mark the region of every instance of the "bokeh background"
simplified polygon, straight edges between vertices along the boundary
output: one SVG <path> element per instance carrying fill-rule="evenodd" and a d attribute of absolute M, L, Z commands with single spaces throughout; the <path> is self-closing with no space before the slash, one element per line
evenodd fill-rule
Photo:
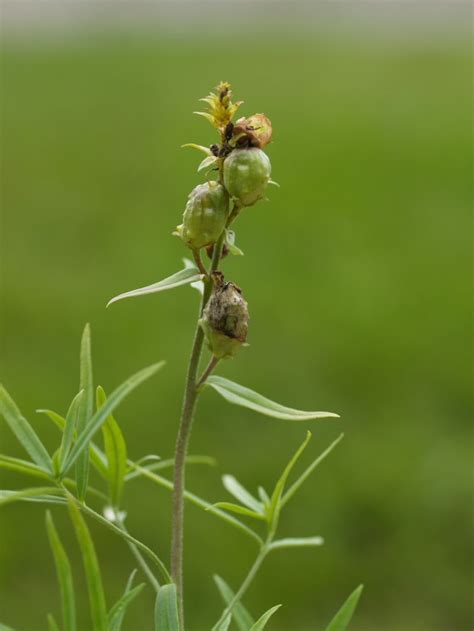
<path fill-rule="evenodd" d="M 244 601 L 255 615 L 280 602 L 284 604 L 269 626 L 278 631 L 321 630 L 350 591 L 362 581 L 366 588 L 352 628 L 357 631 L 462 631 L 472 628 L 470 531 L 472 527 L 471 201 L 471 90 L 470 9 L 468 3 L 262 3 L 26 2 L 2 2 L 2 218 L 1 379 L 52 449 L 59 435 L 35 409 L 45 406 L 64 413 L 78 387 L 78 344 L 85 321 L 92 323 L 95 378 L 109 391 L 133 372 L 164 357 L 167 369 L 140 388 L 117 411 L 133 459 L 152 452 L 168 458 L 173 450 L 185 370 L 198 303 L 196 291 L 185 288 L 104 308 L 110 296 L 158 280 L 180 268 L 185 251 L 171 232 L 179 221 L 188 192 L 202 179 L 196 173 L 199 155 L 179 148 L 184 142 L 213 143 L 213 128 L 191 112 L 220 79 L 230 80 L 246 114 L 262 110 L 273 120 L 275 136 L 269 152 L 280 189 L 271 189 L 271 200 L 246 211 L 237 223 L 238 242 L 246 257 L 225 260 L 226 274 L 244 288 L 251 310 L 250 347 L 220 368 L 220 373 L 291 406 L 339 411 L 343 419 L 297 424 L 271 420 L 227 404 L 210 390 L 201 399 L 190 452 L 215 456 L 219 466 L 189 468 L 188 487 L 214 502 L 228 497 L 220 484 L 220 474 L 231 472 L 251 489 L 271 485 L 309 427 L 314 436 L 301 465 L 307 464 L 344 430 L 346 438 L 289 505 L 280 527 L 283 536 L 321 534 L 326 541 L 324 548 L 278 552 L 269 558 Z M 59 612 L 59 598 L 41 505 L 14 504 L 1 510 L 0 521 L 0 620 L 20 631 L 45 630 L 47 611 Z M 256 554 L 252 543 L 228 526 L 189 505 L 186 517 L 186 587 L 189 630 L 208 630 L 222 607 L 211 576 L 217 572 L 236 587 Z M 133 481 L 125 495 L 129 529 L 165 557 L 169 554 L 170 495 L 147 481 Z M 111 603 L 119 595 L 134 562 L 123 542 L 91 523 Z M 75 539 L 66 515 L 60 508 L 53 512 L 74 563 L 81 603 L 81 629 L 89 629 L 86 590 Z M 150 588 L 130 607 L 126 628 L 135 631 L 152 629 L 152 594 Z M 1 453 L 24 456 L 3 422 L 0 426 Z M 1 488 L 22 488 L 32 481 L 1 471 Z"/>

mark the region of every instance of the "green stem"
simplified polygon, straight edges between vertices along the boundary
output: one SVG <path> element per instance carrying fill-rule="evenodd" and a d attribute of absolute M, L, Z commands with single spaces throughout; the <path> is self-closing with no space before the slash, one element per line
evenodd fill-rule
<path fill-rule="evenodd" d="M 185 463 L 195 409 L 198 395 L 197 384 L 197 374 L 203 346 L 204 334 L 199 322 L 196 328 L 187 374 L 183 404 L 175 451 L 172 529 L 171 556 L 171 574 L 177 588 L 178 598 L 178 607 L 182 628 L 184 628 L 183 585 L 183 542 L 184 508 Z M 210 273 L 217 270 L 225 236 L 224 230 L 214 248 L 213 256 L 210 268 Z M 204 290 L 199 313 L 200 318 L 212 292 L 212 282 L 207 278 L 204 286 Z"/>

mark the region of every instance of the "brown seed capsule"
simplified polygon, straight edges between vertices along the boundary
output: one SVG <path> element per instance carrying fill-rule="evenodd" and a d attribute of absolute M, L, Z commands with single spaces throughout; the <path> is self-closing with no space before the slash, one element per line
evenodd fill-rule
<path fill-rule="evenodd" d="M 203 313 L 200 323 L 204 331 L 210 349 L 214 356 L 220 359 L 234 356 L 247 337 L 249 316 L 247 303 L 243 297 L 240 288 L 231 282 L 226 282 L 222 273 L 214 271 L 213 278 L 214 286 L 212 294 Z"/>
<path fill-rule="evenodd" d="M 233 136 L 235 140 L 235 144 L 239 147 L 254 147 L 263 148 L 271 142 L 272 136 L 272 124 L 269 118 L 263 114 L 259 113 L 246 118 L 240 118 L 236 123 L 233 129 Z"/>

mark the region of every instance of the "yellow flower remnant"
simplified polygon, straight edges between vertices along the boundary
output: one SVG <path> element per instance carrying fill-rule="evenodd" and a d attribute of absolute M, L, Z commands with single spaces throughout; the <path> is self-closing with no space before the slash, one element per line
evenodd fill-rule
<path fill-rule="evenodd" d="M 235 113 L 243 101 L 232 103 L 231 98 L 232 93 L 230 84 L 227 82 L 221 82 L 216 88 L 216 92 L 211 92 L 208 96 L 199 100 L 208 104 L 209 107 L 207 112 L 193 112 L 204 117 L 216 128 L 222 132 L 231 121 Z"/>

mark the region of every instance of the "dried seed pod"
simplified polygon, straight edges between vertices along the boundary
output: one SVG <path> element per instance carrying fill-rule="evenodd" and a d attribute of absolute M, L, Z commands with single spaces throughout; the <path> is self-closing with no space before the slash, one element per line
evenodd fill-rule
<path fill-rule="evenodd" d="M 250 148 L 246 149 L 236 149 L 224 160 L 224 184 L 231 197 L 241 206 L 251 206 L 259 200 L 263 198 L 265 190 L 270 180 L 271 170 L 271 164 L 267 155 L 260 148 Z"/>
<path fill-rule="evenodd" d="M 262 113 L 258 113 L 247 118 L 243 117 L 237 121 L 233 129 L 233 135 L 236 145 L 240 147 L 257 147 L 262 149 L 271 142 L 272 136 L 272 124 L 269 118 Z"/>
<path fill-rule="evenodd" d="M 212 181 L 196 186 L 189 195 L 183 217 L 183 224 L 177 227 L 176 233 L 192 249 L 196 250 L 214 244 L 218 239 L 225 227 L 228 213 L 228 196 L 224 187 L 216 182 Z"/>
<path fill-rule="evenodd" d="M 204 332 L 210 349 L 214 356 L 220 359 L 233 357 L 247 338 L 249 316 L 247 303 L 243 297 L 240 288 L 231 282 L 226 282 L 222 273 L 214 271 L 213 278 L 214 286 L 212 294 L 207 304 L 200 322 Z"/>

